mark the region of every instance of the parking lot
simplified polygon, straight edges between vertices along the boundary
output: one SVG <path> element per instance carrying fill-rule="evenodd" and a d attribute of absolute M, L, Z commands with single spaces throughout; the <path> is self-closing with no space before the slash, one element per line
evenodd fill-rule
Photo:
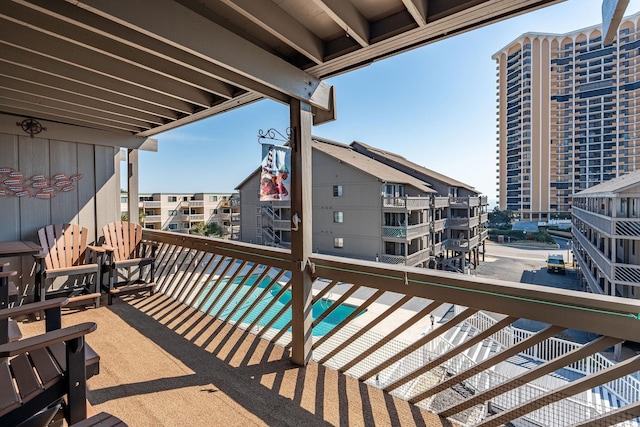
<path fill-rule="evenodd" d="M 494 243 L 487 240 L 485 261 L 480 263 L 476 270 L 470 273 L 477 276 L 552 287 L 562 289 L 585 291 L 582 287 L 576 270 L 571 267 L 566 267 L 566 274 L 547 273 L 546 261 L 549 254 L 562 254 L 565 262 L 572 261 L 572 254 L 567 253 L 566 239 L 559 239 L 560 248 L 551 249 L 534 247 L 528 247 Z M 580 331 L 568 330 L 559 335 L 563 338 L 584 343 L 595 338 L 595 335 Z M 540 322 L 522 319 L 514 323 L 515 327 L 533 331 L 543 329 L 546 325 Z"/>
<path fill-rule="evenodd" d="M 567 249 L 551 249 L 498 244 L 487 241 L 485 259 L 472 274 L 477 276 L 553 287 L 558 288 L 583 291 L 576 270 L 570 267 L 566 268 L 566 275 L 547 273 L 546 261 L 549 254 L 562 254 L 565 262 L 572 261 L 572 255 L 567 253 Z M 559 243 L 561 247 L 566 248 L 566 240 L 562 239 Z"/>

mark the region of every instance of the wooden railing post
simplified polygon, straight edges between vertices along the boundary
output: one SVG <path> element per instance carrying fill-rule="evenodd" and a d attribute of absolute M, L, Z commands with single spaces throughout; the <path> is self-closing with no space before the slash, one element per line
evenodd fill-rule
<path fill-rule="evenodd" d="M 129 214 L 129 222 L 140 224 L 139 205 L 139 175 L 138 154 L 138 150 L 134 149 L 128 149 L 127 164 L 128 169 L 127 174 L 127 182 L 128 200 L 127 207 Z"/>
<path fill-rule="evenodd" d="M 291 208 L 291 216 L 299 220 L 298 224 L 292 224 L 291 242 L 292 306 L 292 327 L 291 362 L 303 366 L 311 359 L 312 351 L 312 280 L 310 271 L 307 267 L 312 250 L 312 168 L 311 123 L 312 117 L 310 105 L 302 103 L 298 100 L 292 99 L 290 106 L 291 138 L 292 153 Z"/>

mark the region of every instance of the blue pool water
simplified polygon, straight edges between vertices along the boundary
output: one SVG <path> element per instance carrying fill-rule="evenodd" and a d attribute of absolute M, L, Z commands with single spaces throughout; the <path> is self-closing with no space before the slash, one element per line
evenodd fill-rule
<path fill-rule="evenodd" d="M 221 319 L 235 321 L 239 320 L 256 300 L 273 279 L 265 277 L 252 292 L 230 319 L 226 319 L 238 304 L 248 292 L 259 276 L 252 274 L 234 297 L 219 316 Z M 347 304 L 341 304 L 335 309 L 317 325 L 313 329 L 313 336 L 323 336 L 331 330 L 344 319 L 358 308 Z M 211 305 L 220 296 L 221 289 L 225 287 L 228 282 L 225 278 L 207 299 L 202 310 L 213 314 L 217 313 L 231 296 L 237 286 L 230 286 L 210 311 Z M 244 318 L 243 323 L 252 323 L 270 302 L 275 298 L 283 287 L 276 283 L 261 299 L 251 312 Z M 270 322 L 291 299 L 291 290 L 286 290 L 258 322 L 259 326 L 264 326 Z M 312 311 L 312 317 L 314 321 L 333 303 L 324 299 L 314 303 Z M 271 327 L 280 330 L 286 326 L 291 319 L 291 310 L 289 307 L 275 322 Z M 196 301 L 196 306 L 200 304 L 208 293 L 212 285 L 211 282 Z M 238 284 L 244 279 L 240 277 L 234 280 L 234 284 Z M 363 310 L 359 315 L 367 311 Z"/>

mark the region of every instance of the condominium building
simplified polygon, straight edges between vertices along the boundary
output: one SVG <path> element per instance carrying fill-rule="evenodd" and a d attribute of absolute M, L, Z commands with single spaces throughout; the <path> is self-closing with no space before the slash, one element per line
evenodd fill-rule
<path fill-rule="evenodd" d="M 313 184 L 313 248 L 314 252 L 413 266 L 449 267 L 461 270 L 467 265 L 476 265 L 487 234 L 484 226 L 488 219 L 487 199 L 470 186 L 413 163 L 398 155 L 357 142 L 347 145 L 315 137 L 312 141 Z M 291 240 L 291 211 L 289 202 L 259 202 L 259 169 L 238 185 L 241 204 L 240 240 L 272 246 L 289 247 Z"/>
<path fill-rule="evenodd" d="M 498 195 L 500 208 L 515 211 L 522 219 L 543 220 L 569 215 L 572 195 L 640 167 L 640 50 L 639 13 L 623 19 L 613 45 L 602 45 L 601 24 L 565 34 L 526 33 L 492 56 L 497 61 L 498 131 L 497 145 Z"/>
<path fill-rule="evenodd" d="M 152 193 L 148 194 L 139 194 L 140 223 L 146 228 L 186 233 L 196 224 L 208 223 L 216 223 L 222 231 L 224 238 L 237 239 L 239 234 L 240 218 L 239 210 L 240 206 L 237 193 Z M 121 210 L 124 214 L 127 210 L 127 195 L 121 194 Z"/>
<path fill-rule="evenodd" d="M 583 283 L 590 292 L 634 298 L 640 298 L 640 169 L 577 193 L 573 199 L 572 220 L 573 224 L 572 231 L 574 243 L 574 258 L 581 272 Z"/>

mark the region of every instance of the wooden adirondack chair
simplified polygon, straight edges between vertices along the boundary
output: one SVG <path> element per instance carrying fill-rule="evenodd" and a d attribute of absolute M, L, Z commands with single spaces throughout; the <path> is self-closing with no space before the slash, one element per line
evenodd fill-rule
<path fill-rule="evenodd" d="M 96 329 L 96 323 L 84 323 L 79 325 L 52 331 L 38 336 L 0 345 L 0 419 L 0 425 L 17 425 L 27 420 L 52 404 L 56 403 L 66 396 L 68 408 L 68 423 L 72 424 L 86 419 L 86 388 L 84 335 Z M 63 346 L 65 364 L 63 366 L 54 358 L 50 356 L 49 349 L 55 343 Z M 11 309 L 0 310 L 0 316 L 16 315 Z"/>
<path fill-rule="evenodd" d="M 83 421 L 86 416 L 86 407 L 82 401 L 85 394 L 75 386 L 64 383 L 73 380 L 79 384 L 99 373 L 100 357 L 85 341 L 82 349 L 75 347 L 80 343 L 67 335 L 72 341 L 64 338 L 60 331 L 62 326 L 61 310 L 69 301 L 65 298 L 57 298 L 0 310 L 0 355 L 0 420 L 0 425 L 15 425 L 20 422 L 19 427 L 45 427 L 62 406 L 62 398 L 67 396 L 66 413 L 76 421 Z M 46 313 L 45 322 L 45 334 L 20 340 L 7 340 L 6 321 L 11 318 L 17 318 L 44 311 Z M 95 329 L 95 323 L 93 327 L 81 329 L 87 333 Z M 66 348 L 69 344 L 73 346 L 70 350 Z M 108 425 L 125 425 L 113 423 Z M 85 365 L 82 370 L 82 359 Z"/>
<path fill-rule="evenodd" d="M 70 303 L 95 299 L 95 306 L 99 307 L 100 293 L 97 284 L 103 250 L 97 247 L 87 245 L 88 229 L 74 224 L 58 224 L 46 226 L 38 231 L 39 242 L 43 250 L 41 254 L 35 256 L 37 262 L 35 294 L 35 301 L 44 301 L 47 297 L 68 296 Z M 79 279 L 75 279 L 71 284 L 67 283 L 60 290 L 48 290 L 51 281 L 60 277 L 82 277 Z"/>
<path fill-rule="evenodd" d="M 108 304 L 111 305 L 113 296 L 118 294 L 131 293 L 147 290 L 152 294 L 155 286 L 155 255 L 157 244 L 142 240 L 142 229 L 140 225 L 128 222 L 114 222 L 103 227 L 104 243 L 101 247 L 106 253 L 103 272 L 108 274 L 109 279 L 107 284 L 102 282 L 103 289 L 108 293 Z M 148 274 L 144 273 L 147 266 Z"/>

